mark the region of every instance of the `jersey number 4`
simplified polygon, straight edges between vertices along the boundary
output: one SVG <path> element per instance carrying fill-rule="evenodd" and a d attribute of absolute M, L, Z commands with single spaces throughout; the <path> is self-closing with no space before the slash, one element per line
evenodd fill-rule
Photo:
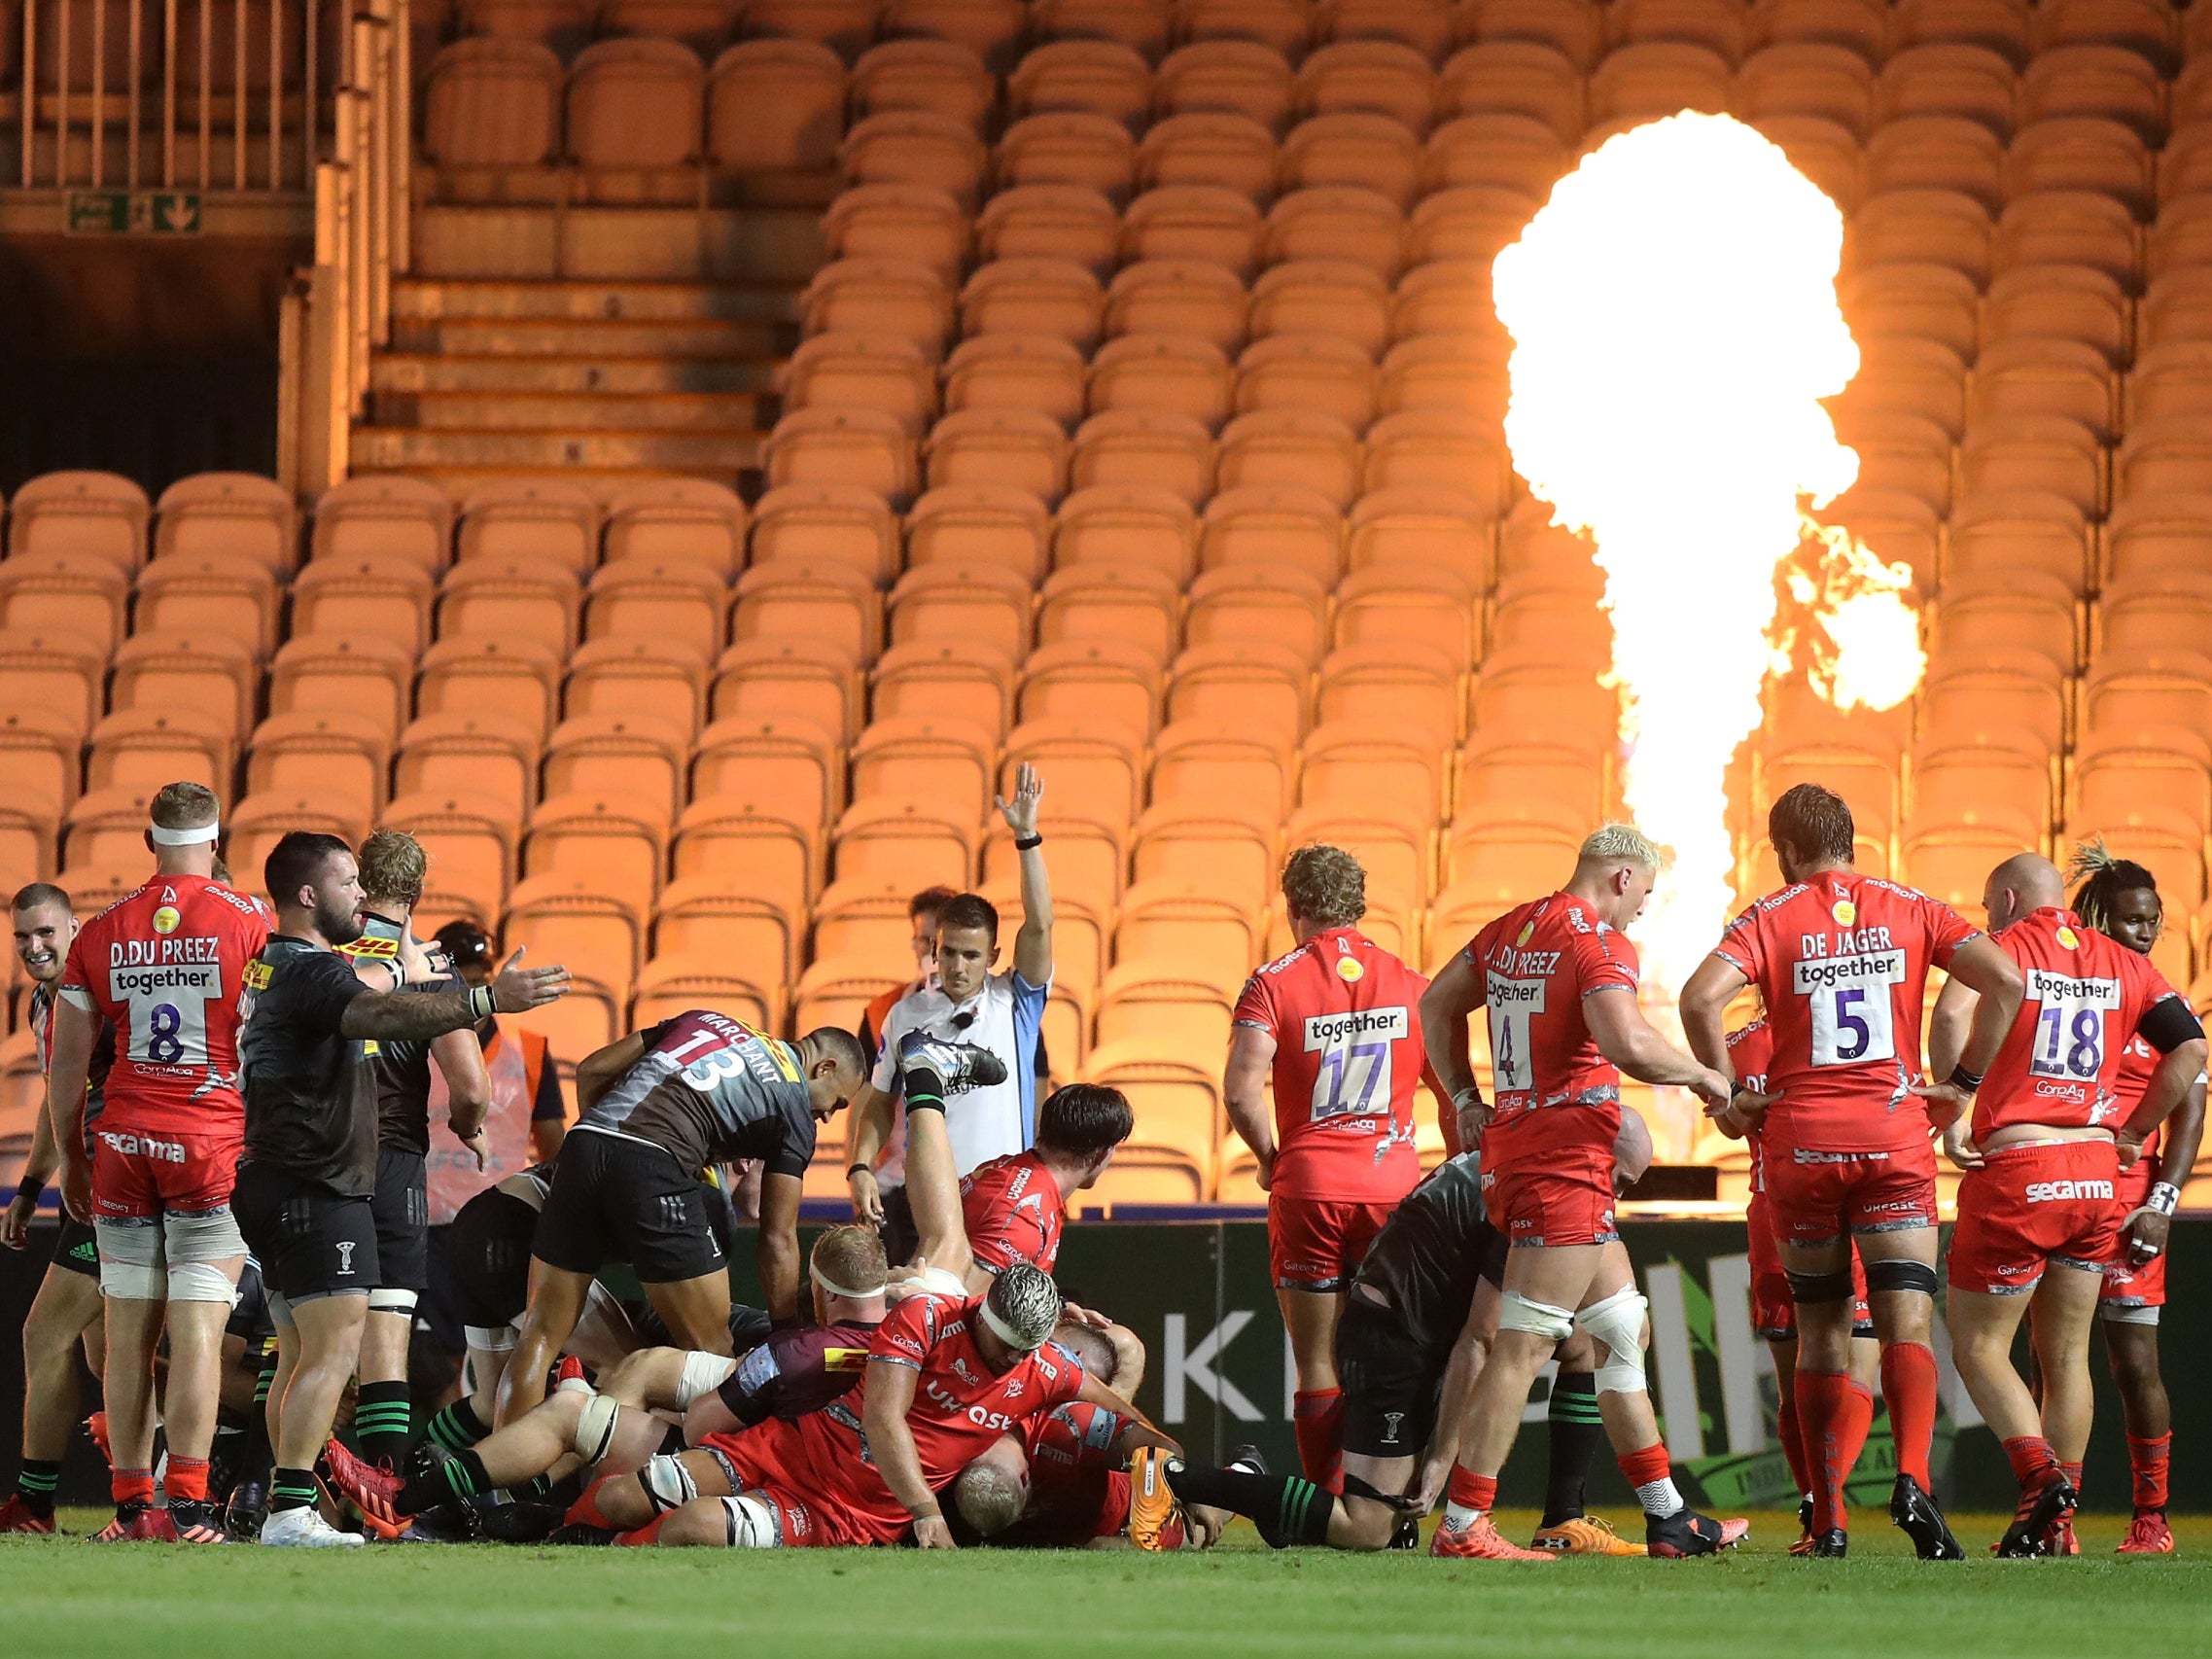
<path fill-rule="evenodd" d="M 1488 1024 L 1491 1040 L 1494 1092 L 1526 1090 L 1534 1086 L 1530 1051 L 1531 1019 L 1545 1011 L 1546 981 L 1535 979 L 1510 979 L 1492 974 L 1487 986 Z"/>

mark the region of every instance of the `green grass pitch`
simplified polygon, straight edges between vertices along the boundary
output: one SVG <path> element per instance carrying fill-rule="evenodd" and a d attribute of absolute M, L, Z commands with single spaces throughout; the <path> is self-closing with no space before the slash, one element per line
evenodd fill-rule
<path fill-rule="evenodd" d="M 1885 1520 L 1862 1514 L 1851 1561 L 1818 1565 L 1786 1558 L 1790 1517 L 1757 1515 L 1749 1545 L 1723 1560 L 1680 1563 L 1577 1560 L 1528 1567 L 1436 1562 L 1423 1556 L 1349 1557 L 1318 1550 L 1267 1553 L 1242 1526 L 1210 1554 L 815 1551 L 779 1555 L 428 1545 L 332 1552 L 90 1546 L 76 1538 L 0 1539 L 0 1620 L 8 1652 L 53 1659 L 143 1651 L 325 1659 L 467 1655 L 471 1659 L 751 1653 L 766 1655 L 1250 1654 L 1621 1656 L 1680 1659 L 1965 1659 L 2121 1641 L 2140 1653 L 2202 1651 L 2203 1610 L 2212 1592 L 2212 1518 L 2179 1521 L 2180 1554 L 2163 1559 L 2114 1558 L 2123 1521 L 2089 1517 L 2079 1560 L 1995 1563 L 1981 1554 L 2002 1522 L 1981 1515 L 1953 1522 L 1977 1559 L 1947 1569 L 1914 1563 Z M 1525 1535 L 1532 1517 L 1510 1515 L 1509 1534 Z M 79 1511 L 64 1526 L 96 1525 L 100 1517 Z"/>

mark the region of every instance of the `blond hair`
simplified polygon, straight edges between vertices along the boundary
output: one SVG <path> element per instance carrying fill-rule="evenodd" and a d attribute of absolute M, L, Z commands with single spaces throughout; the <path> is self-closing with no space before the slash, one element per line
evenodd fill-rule
<path fill-rule="evenodd" d="M 860 1297 L 882 1292 L 890 1276 L 885 1251 L 876 1232 L 870 1227 L 848 1223 L 828 1229 L 817 1239 L 809 1258 L 812 1274 Z"/>
<path fill-rule="evenodd" d="M 358 854 L 359 876 L 365 898 L 401 902 L 411 907 L 421 900 L 427 877 L 427 856 L 418 842 L 404 831 L 387 829 L 375 830 L 362 845 Z"/>
<path fill-rule="evenodd" d="M 155 794 L 150 804 L 150 821 L 155 827 L 166 830 L 202 829 L 218 822 L 220 801 L 212 790 L 197 782 L 180 781 L 165 785 Z"/>
<path fill-rule="evenodd" d="M 1312 844 L 1294 850 L 1284 865 L 1280 884 L 1289 913 L 1325 928 L 1350 927 L 1365 915 L 1364 871 L 1355 856 L 1332 845 Z"/>
<path fill-rule="evenodd" d="M 1666 859 L 1660 847 L 1631 824 L 1610 822 L 1590 834 L 1580 846 L 1578 857 L 1581 863 L 1605 865 L 1632 864 L 1653 870 L 1663 867 Z"/>

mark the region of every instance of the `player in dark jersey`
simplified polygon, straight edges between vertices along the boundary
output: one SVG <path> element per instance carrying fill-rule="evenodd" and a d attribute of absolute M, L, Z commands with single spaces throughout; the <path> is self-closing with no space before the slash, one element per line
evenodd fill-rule
<path fill-rule="evenodd" d="M 485 1439 L 447 1457 L 428 1444 L 417 1448 L 405 1483 L 393 1492 L 339 1476 L 372 1533 L 400 1537 L 418 1514 L 574 1466 L 594 1483 L 570 1509 L 571 1535 L 556 1541 L 605 1541 L 618 1526 L 599 1509 L 596 1496 L 607 1481 L 638 1488 L 635 1523 L 653 1512 L 644 1494 L 659 1486 L 678 1491 L 684 1474 L 676 1453 L 714 1434 L 728 1434 L 774 1418 L 793 1419 L 839 1399 L 859 1382 L 874 1332 L 884 1318 L 887 1268 L 880 1243 L 868 1227 L 851 1225 L 829 1229 L 817 1240 L 810 1258 L 812 1323 L 778 1329 L 741 1358 L 666 1347 L 641 1351 L 611 1369 L 598 1390 L 565 1387 Z M 669 1452 L 669 1422 L 661 1413 L 680 1414 L 685 1428 Z"/>
<path fill-rule="evenodd" d="M 80 1416 L 75 1352 L 81 1343 L 96 1378 L 103 1355 L 97 1247 L 92 1226 L 65 1214 L 52 1257 L 21 1327 L 24 1389 L 21 1453 L 17 1490 L 0 1508 L 0 1533 L 48 1534 L 53 1530 L 53 1497 L 71 1430 Z M 20 966 L 32 984 L 28 1014 L 43 1072 L 54 995 L 78 925 L 68 894 L 47 883 L 32 883 L 18 891 L 13 901 L 14 943 Z M 20 1184 L 0 1224 L 0 1243 L 17 1252 L 26 1247 L 28 1224 L 58 1160 L 50 1114 L 38 1112 Z M 90 1132 L 114 1046 L 112 1032 L 94 1039 L 85 1120 Z"/>
<path fill-rule="evenodd" d="M 576 1079 L 580 1115 L 565 1141 L 534 1239 L 531 1295 L 512 1357 L 500 1382 L 497 1424 L 510 1423 L 543 1399 L 545 1373 L 579 1320 L 593 1274 L 610 1261 L 629 1262 L 679 1346 L 726 1354 L 730 1303 L 726 1260 L 707 1222 L 697 1188 L 698 1174 L 712 1164 L 757 1158 L 764 1167 L 756 1256 L 765 1303 L 773 1319 L 789 1320 L 798 1313 L 797 1203 L 818 1129 L 860 1088 L 865 1061 L 857 1037 L 833 1028 L 818 1029 L 793 1045 L 720 1013 L 693 1009 L 599 1049 L 580 1063 Z"/>
<path fill-rule="evenodd" d="M 428 1286 L 428 1160 L 431 1137 L 429 1114 L 434 1064 L 446 1084 L 448 1129 L 484 1165 L 483 1122 L 491 1103 L 491 1082 L 474 1031 L 464 1029 L 430 1041 L 380 1041 L 371 1062 L 377 1092 L 377 1168 L 371 1206 L 376 1231 L 379 1284 L 371 1292 L 361 1346 L 354 1430 L 362 1455 L 389 1469 L 399 1466 L 411 1437 L 407 1358 L 417 1302 Z M 357 856 L 364 893 L 363 933 L 339 950 L 355 962 L 382 962 L 399 967 L 429 869 L 420 844 L 403 831 L 381 829 L 364 842 Z M 418 982 L 423 990 L 447 993 L 465 988 L 458 978 L 440 974 Z"/>
<path fill-rule="evenodd" d="M 382 1040 L 422 1041 L 469 1028 L 490 1011 L 521 1011 L 549 1003 L 566 991 L 566 970 L 509 964 L 489 987 L 439 993 L 370 990 L 335 948 L 360 934 L 361 887 L 352 849 L 334 836 L 293 831 L 267 857 L 265 875 L 279 928 L 247 971 L 240 1051 L 246 1075 L 245 1133 L 234 1200 L 241 1227 L 261 1263 L 278 1331 L 279 1364 L 268 1400 L 276 1461 L 263 1544 L 325 1546 L 359 1540 L 327 1526 L 315 1508 L 315 1464 L 326 1448 L 340 1394 L 355 1369 L 369 1293 L 379 1283 L 372 1198 L 376 1166 L 376 1088 L 371 1048 Z"/>

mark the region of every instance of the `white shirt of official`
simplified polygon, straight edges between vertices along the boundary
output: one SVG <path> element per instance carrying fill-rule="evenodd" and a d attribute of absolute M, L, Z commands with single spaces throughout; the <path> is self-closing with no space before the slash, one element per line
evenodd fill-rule
<path fill-rule="evenodd" d="M 900 1095 L 898 1045 L 905 1034 L 918 1028 L 935 1038 L 985 1047 L 1004 1061 L 1008 1076 L 1002 1084 L 976 1086 L 947 1098 L 946 1122 L 957 1174 L 963 1177 L 989 1160 L 1026 1150 L 1034 1132 L 1036 1038 L 1049 987 L 1034 987 L 1012 971 L 991 974 L 980 991 L 966 1004 L 957 1005 L 934 984 L 911 991 L 894 1006 L 886 1018 L 873 1085 L 887 1094 Z M 964 1027 L 955 1023 L 963 1013 L 973 1015 Z"/>

